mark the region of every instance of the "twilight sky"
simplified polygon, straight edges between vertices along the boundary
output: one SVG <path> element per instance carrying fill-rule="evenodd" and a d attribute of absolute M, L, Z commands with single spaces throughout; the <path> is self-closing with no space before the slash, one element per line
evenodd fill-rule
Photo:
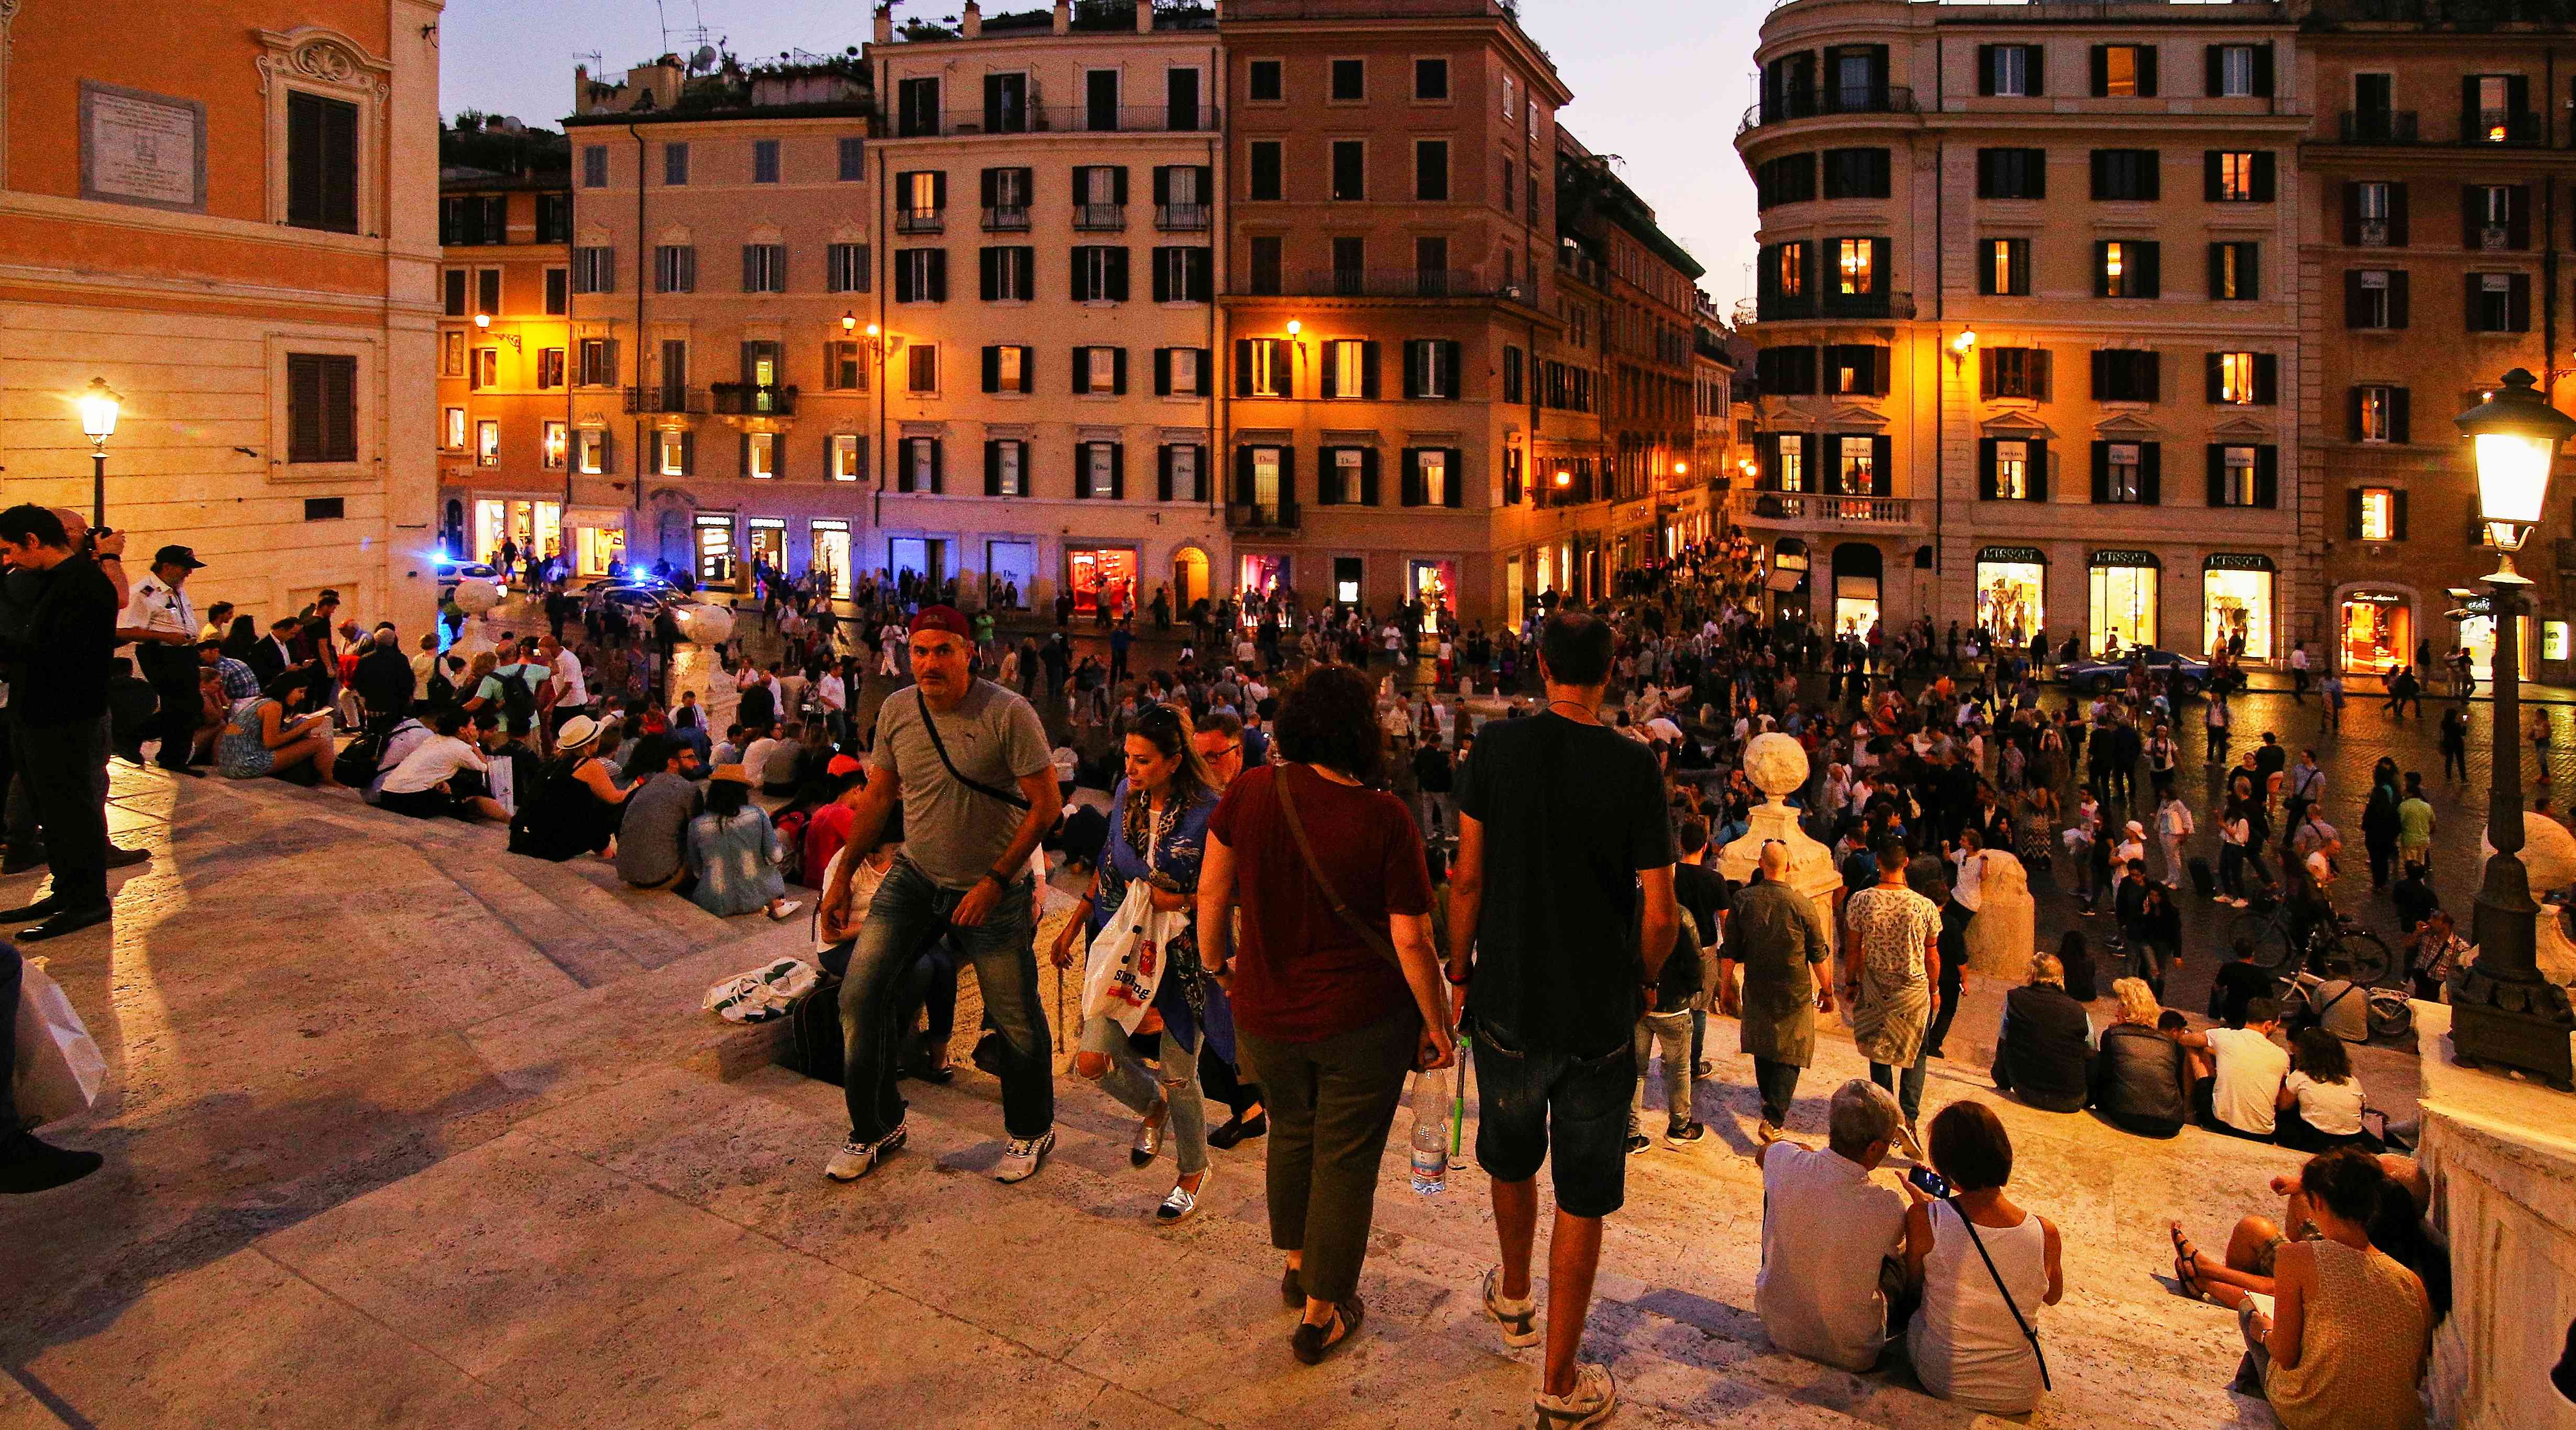
<path fill-rule="evenodd" d="M 1745 0 L 1522 0 L 1523 25 L 1551 53 L 1576 98 L 1564 119 L 1593 150 L 1622 157 L 1626 181 L 1656 209 L 1661 223 L 1709 270 L 1701 282 L 1725 311 L 1749 292 L 1754 214 L 1751 185 L 1731 146 L 1736 121 L 1751 99 L 1750 60 L 1764 5 Z M 643 0 L 554 0 L 542 6 L 491 0 L 449 0 L 441 25 L 443 111 L 477 108 L 550 125 L 568 112 L 575 56 L 596 52 L 612 74 L 663 50 L 655 7 Z M 795 48 L 831 54 L 868 39 L 869 7 L 858 0 L 698 0 L 706 26 L 736 54 L 751 58 Z M 907 0 L 896 15 L 935 19 L 956 14 L 954 0 Z M 661 0 L 674 31 L 691 26 L 691 0 Z M 1024 8 L 1020 0 L 996 0 L 989 10 Z"/>

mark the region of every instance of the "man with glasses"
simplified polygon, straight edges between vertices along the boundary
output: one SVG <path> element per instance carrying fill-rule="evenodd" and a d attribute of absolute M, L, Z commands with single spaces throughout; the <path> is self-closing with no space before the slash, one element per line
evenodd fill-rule
<path fill-rule="evenodd" d="M 1245 729 L 1243 720 L 1228 711 L 1213 711 L 1195 728 L 1192 738 L 1194 747 L 1207 766 L 1220 793 L 1236 779 L 1245 767 Z"/>

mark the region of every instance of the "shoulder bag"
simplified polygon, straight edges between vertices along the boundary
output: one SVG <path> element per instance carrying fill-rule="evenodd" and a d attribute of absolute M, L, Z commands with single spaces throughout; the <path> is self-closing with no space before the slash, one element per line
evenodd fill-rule
<path fill-rule="evenodd" d="M 1298 766 L 1281 764 L 1272 776 L 1271 783 L 1282 815 L 1296 845 L 1307 872 L 1337 918 L 1365 944 L 1402 972 L 1401 958 L 1388 935 L 1359 919 L 1341 898 L 1315 856 L 1289 787 L 1289 772 Z"/>
<path fill-rule="evenodd" d="M 1031 807 L 1030 801 L 1019 793 L 1006 791 L 964 775 L 953 762 L 937 729 L 936 722 L 927 706 L 926 698 L 916 685 L 916 702 L 923 725 L 948 775 L 956 782 L 970 789 L 1023 811 Z"/>

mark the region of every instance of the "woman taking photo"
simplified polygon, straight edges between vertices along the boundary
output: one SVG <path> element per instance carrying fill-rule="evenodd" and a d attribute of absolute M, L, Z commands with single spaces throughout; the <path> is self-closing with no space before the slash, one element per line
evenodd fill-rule
<path fill-rule="evenodd" d="M 1287 1255 L 1282 1300 L 1303 1313 L 1291 1344 L 1300 1361 L 1312 1365 L 1359 1328 L 1365 1309 L 1355 1293 L 1370 1231 L 1380 1161 L 1408 1070 L 1447 1068 L 1454 1056 L 1446 985 L 1431 943 L 1431 890 L 1419 828 L 1401 801 L 1369 787 L 1384 758 L 1370 681 L 1346 665 L 1325 665 L 1308 672 L 1280 704 L 1274 761 L 1246 772 L 1229 787 L 1210 824 L 1199 896 L 1200 949 L 1207 969 L 1230 984 L 1245 1072 L 1263 1085 L 1271 1121 L 1266 1192 L 1273 1245 Z M 1239 963 L 1227 946 L 1238 902 L 1243 914 Z"/>
<path fill-rule="evenodd" d="M 324 788 L 342 788 L 331 770 L 336 750 L 329 711 L 305 712 L 314 689 L 310 673 L 296 669 L 273 678 L 261 694 L 235 702 L 217 744 L 217 770 L 226 779 L 250 779 L 271 775 Z"/>
<path fill-rule="evenodd" d="M 1921 1290 L 1922 1302 L 1907 1330 L 1910 1357 L 1925 1391 L 1962 1406 L 2001 1415 L 2019 1415 L 2035 1408 L 2044 1385 L 2036 1335 L 2039 1308 L 2058 1303 L 2064 1293 L 2061 1234 L 2052 1223 L 2011 1203 L 2002 1193 L 2012 1171 L 2013 1151 L 2006 1131 L 1993 1109 L 1981 1103 L 1957 1101 L 1933 1118 L 1927 1141 L 1934 1170 L 1948 1182 L 1952 1195 L 1946 1200 L 1916 1199 L 1904 1222 L 1908 1276 Z"/>
<path fill-rule="evenodd" d="M 1068 921 L 1050 953 L 1056 968 L 1071 968 L 1076 929 L 1081 928 L 1098 945 L 1139 880 L 1149 886 L 1154 911 L 1195 915 L 1208 824 L 1218 805 L 1212 779 L 1194 747 L 1187 717 L 1170 705 L 1152 704 L 1136 713 L 1124 738 L 1125 775 L 1112 794 L 1108 839 L 1076 921 Z M 1154 1215 L 1160 1225 L 1176 1225 L 1197 1213 L 1211 1171 L 1199 1070 L 1200 1051 L 1223 1024 L 1211 1025 L 1196 936 L 1186 923 L 1162 948 L 1164 966 L 1149 1009 L 1161 1022 L 1159 1076 L 1149 1071 L 1119 1021 L 1105 1016 L 1085 1019 L 1075 1070 L 1144 1118 L 1130 1152 L 1133 1166 L 1151 1164 L 1168 1136 L 1176 1137 L 1177 1181 Z M 1232 1060 L 1231 1036 L 1219 1040 L 1217 1054 Z"/>

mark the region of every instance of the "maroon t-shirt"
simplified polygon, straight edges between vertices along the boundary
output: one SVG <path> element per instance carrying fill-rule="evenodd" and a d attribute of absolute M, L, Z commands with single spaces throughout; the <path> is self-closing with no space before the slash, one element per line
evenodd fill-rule
<path fill-rule="evenodd" d="M 1431 892 L 1422 841 L 1410 812 L 1390 794 L 1335 783 L 1302 766 L 1272 763 L 1247 771 L 1231 785 L 1210 822 L 1210 832 L 1234 851 L 1241 945 L 1231 992 L 1237 1025 L 1256 1036 L 1287 1042 L 1310 1042 L 1384 1022 L 1415 1005 L 1399 969 L 1337 916 L 1316 886 L 1277 805 L 1275 780 L 1292 779 L 1298 812 L 1318 862 L 1356 921 L 1383 932 L 1391 914 L 1428 914 Z"/>

